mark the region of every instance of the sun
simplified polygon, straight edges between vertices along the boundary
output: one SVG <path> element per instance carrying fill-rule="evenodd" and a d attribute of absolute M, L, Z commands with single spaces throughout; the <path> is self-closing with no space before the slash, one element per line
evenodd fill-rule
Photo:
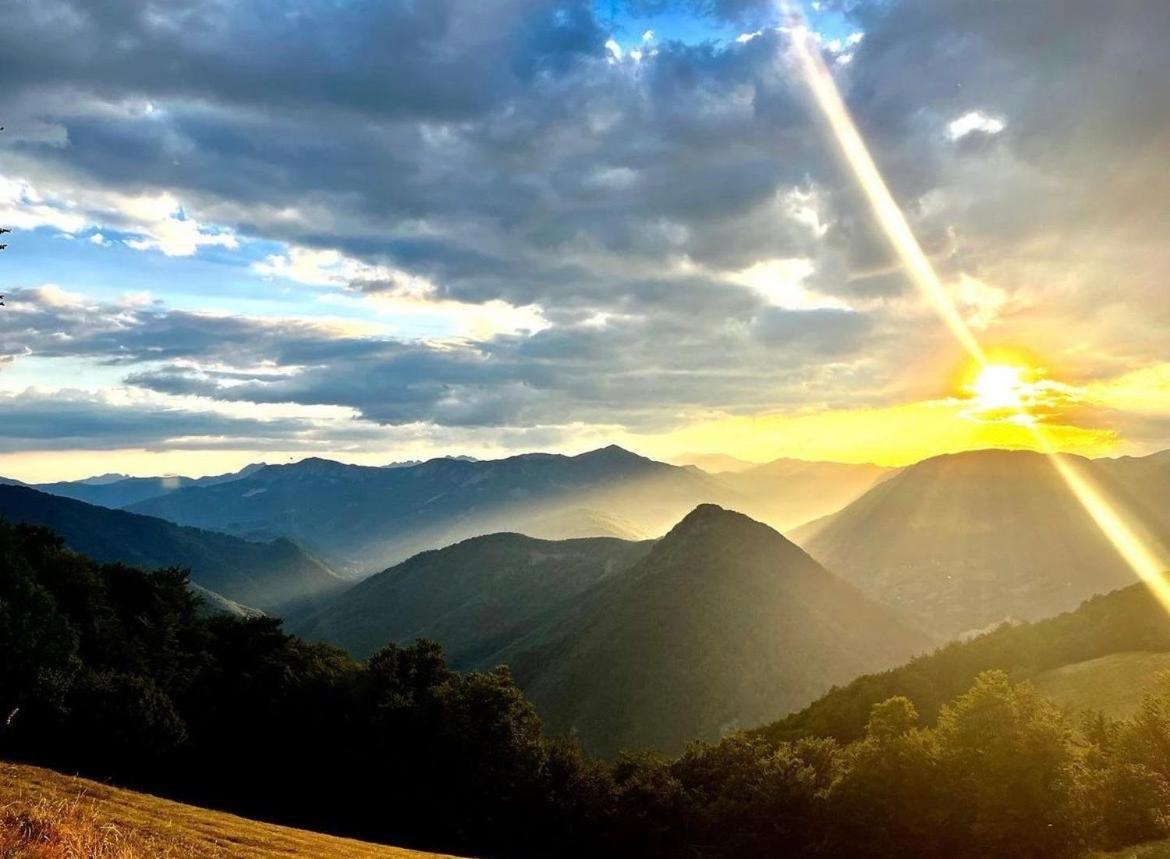
<path fill-rule="evenodd" d="M 970 386 L 970 391 L 977 404 L 988 409 L 1023 407 L 1023 394 L 1030 384 L 1025 377 L 1028 371 L 1024 367 L 1000 364 L 991 364 L 982 368 Z"/>
<path fill-rule="evenodd" d="M 1035 424 L 1033 409 L 1042 399 L 1043 385 L 1040 372 L 1031 366 L 1020 363 L 992 363 L 978 367 L 972 378 L 963 387 L 963 392 L 972 405 L 964 415 L 980 422 L 1004 422 L 1027 426 Z"/>

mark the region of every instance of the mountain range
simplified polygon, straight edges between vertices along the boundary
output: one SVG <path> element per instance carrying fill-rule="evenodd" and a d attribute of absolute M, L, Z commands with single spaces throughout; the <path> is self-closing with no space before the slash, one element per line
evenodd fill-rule
<path fill-rule="evenodd" d="M 289 537 L 331 561 L 361 573 L 377 570 L 424 550 L 444 546 L 472 536 L 503 531 L 524 531 L 527 522 L 544 533 L 611 536 L 594 513 L 574 527 L 572 511 L 603 511 L 621 535 L 660 534 L 696 504 L 708 501 L 731 503 L 742 500 L 737 493 L 698 469 L 666 465 L 612 446 L 576 456 L 529 454 L 489 462 L 439 458 L 419 465 L 387 468 L 348 465 L 321 459 L 308 459 L 292 465 L 269 465 L 231 482 L 182 489 L 132 505 L 127 509 L 185 524 L 253 538 Z M 548 518 L 558 516 L 555 531 L 547 527 Z"/>
<path fill-rule="evenodd" d="M 175 487 L 116 511 L 16 486 L 0 486 L 0 513 L 56 528 L 71 546 L 99 558 L 150 567 L 186 565 L 220 611 L 277 610 L 295 632 L 340 644 L 359 656 L 419 637 L 436 638 L 460 669 L 508 664 L 553 731 L 577 733 L 591 752 L 643 745 L 674 751 L 692 737 L 710 738 L 802 706 L 835 683 L 890 665 L 939 642 L 975 634 L 1008 620 L 1036 620 L 1073 608 L 1086 598 L 1133 583 L 1133 574 L 1045 457 L 1026 451 L 989 450 L 935 457 L 901 469 L 782 460 L 711 475 L 696 467 L 667 465 L 612 447 L 576 456 L 529 454 L 492 461 L 445 459 L 386 467 L 353 466 L 321 459 L 253 468 Z M 1170 532 L 1170 453 L 1145 457 L 1069 462 L 1118 505 L 1126 519 L 1154 541 Z M 68 491 L 113 491 L 126 481 L 111 475 Z M 775 529 L 823 510 L 829 515 L 787 530 L 788 540 Z M 354 573 L 383 570 L 354 587 Z"/>
<path fill-rule="evenodd" d="M 545 539 L 604 536 L 638 540 L 660 535 L 699 503 L 716 503 L 741 510 L 783 531 L 840 509 L 889 472 L 877 466 L 778 460 L 761 466 L 728 458 L 708 462 L 709 467 L 737 462 L 741 469 L 712 474 L 692 466 L 667 465 L 613 446 L 573 457 L 534 453 L 485 462 L 463 457 L 396 463 L 380 467 L 348 465 L 315 457 L 287 465 L 253 464 L 237 472 L 203 478 L 103 476 L 86 480 L 37 485 L 33 488 L 76 499 L 251 538 L 287 537 L 299 542 L 337 566 L 359 574 L 374 571 L 426 549 L 437 548 L 470 536 L 512 530 Z"/>
<path fill-rule="evenodd" d="M 32 485 L 35 489 L 92 504 L 113 508 L 120 508 L 189 487 L 216 485 L 245 477 L 264 466 L 263 462 L 247 466 L 236 472 L 196 478 L 180 476 L 134 477 L 118 474 L 103 475 L 83 480 L 58 482 Z"/>
<path fill-rule="evenodd" d="M 753 725 L 800 706 L 860 672 L 893 665 L 930 646 L 931 640 L 897 615 L 823 569 L 804 552 L 768 526 L 714 505 L 699 505 L 658 542 L 630 542 L 613 539 L 542 541 L 515 534 L 495 534 L 420 555 L 365 580 L 312 614 L 290 623 L 296 633 L 337 643 L 363 657 L 387 643 L 430 637 L 444 645 L 454 665 L 466 669 L 508 664 L 552 732 L 577 734 L 589 751 L 605 754 L 641 745 L 676 752 L 691 738 L 713 739 L 734 728 Z"/>
<path fill-rule="evenodd" d="M 19 486 L 0 485 L 0 515 L 13 522 L 46 526 L 58 533 L 69 547 L 102 562 L 121 562 L 148 570 L 176 566 L 188 568 L 197 592 L 202 592 L 213 609 L 247 614 L 250 608 L 274 613 L 293 602 L 316 599 L 340 590 L 351 583 L 286 539 L 257 543 L 221 533 L 181 526 L 156 518 L 93 505 Z"/>

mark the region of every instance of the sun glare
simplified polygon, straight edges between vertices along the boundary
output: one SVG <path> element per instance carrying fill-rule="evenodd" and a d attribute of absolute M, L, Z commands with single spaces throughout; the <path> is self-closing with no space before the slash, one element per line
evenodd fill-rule
<path fill-rule="evenodd" d="M 1024 378 L 1024 368 L 1007 365 L 993 365 L 983 367 L 971 386 L 971 391 L 980 405 L 989 408 L 1017 407 L 1023 403 L 1022 392 L 1027 384 Z"/>
<path fill-rule="evenodd" d="M 967 415 L 983 421 L 1005 421 L 1023 426 L 1032 426 L 1036 420 L 1031 408 L 1039 403 L 1043 394 L 1038 372 L 1030 367 L 1010 364 L 989 364 L 978 366 L 974 379 L 964 387 L 964 391 L 972 400 L 973 408 Z"/>

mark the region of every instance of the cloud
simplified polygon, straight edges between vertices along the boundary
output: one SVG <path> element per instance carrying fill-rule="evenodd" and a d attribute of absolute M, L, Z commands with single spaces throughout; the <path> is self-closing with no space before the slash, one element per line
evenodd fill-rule
<path fill-rule="evenodd" d="M 137 250 L 156 250 L 168 256 L 191 256 L 201 247 L 214 246 L 234 249 L 240 245 L 231 230 L 208 228 L 188 216 L 174 196 L 168 193 L 128 195 L 113 191 L 74 186 L 41 187 L 24 179 L 0 176 L 0 221 L 16 229 L 29 230 L 48 227 L 70 236 L 98 228 L 114 229 L 127 235 L 122 243 Z M 87 239 L 100 247 L 113 243 L 100 232 L 95 232 Z"/>
<path fill-rule="evenodd" d="M 982 134 L 992 136 L 1000 134 L 1007 125 L 1002 118 L 990 116 L 980 111 L 969 111 L 947 124 L 947 135 L 950 140 L 957 141 L 972 134 Z"/>
<path fill-rule="evenodd" d="M 89 392 L 65 390 L 46 392 L 30 391 L 13 394 L 0 394 L 0 406 L 5 416 L 3 432 L 0 436 L 0 453 L 31 450 L 105 449 L 194 447 L 203 448 L 222 446 L 262 448 L 276 444 L 297 446 L 298 439 L 311 437 L 315 428 L 310 421 L 289 419 L 262 420 L 234 417 L 206 410 L 181 409 L 143 402 L 119 403 Z"/>
<path fill-rule="evenodd" d="M 86 359 L 127 368 L 126 384 L 167 396 L 196 398 L 203 402 L 349 408 L 367 422 L 390 425 L 417 423 L 457 427 L 492 426 L 515 428 L 583 424 L 667 427 L 679 423 L 688 411 L 715 408 L 735 410 L 771 403 L 789 385 L 800 385 L 825 354 L 840 356 L 859 351 L 874 324 L 856 313 L 809 311 L 780 316 L 757 306 L 738 323 L 714 327 L 701 317 L 593 316 L 537 331 L 447 342 L 403 341 L 332 323 L 287 319 L 251 319 L 169 310 L 152 303 L 96 304 L 51 287 L 14 291 L 10 305 L 19 324 L 0 336 L 0 355 L 46 359 Z M 713 359 L 711 339 L 725 355 L 753 354 L 751 362 Z M 784 368 L 756 347 L 760 342 L 786 353 Z M 750 292 L 738 290 L 750 307 Z"/>
<path fill-rule="evenodd" d="M 903 276 L 812 112 L 769 1 L 629 2 L 630 14 L 688 11 L 730 22 L 751 38 L 685 42 L 609 32 L 588 0 L 496 0 L 320 4 L 47 0 L 6 14 L 0 49 L 9 67 L 0 101 L 6 119 L 0 220 L 159 254 L 232 253 L 236 275 L 304 283 L 314 313 L 359 305 L 377 320 L 374 333 L 296 319 L 111 306 L 34 289 L 7 303 L 19 325 L 0 328 L 0 355 L 76 358 L 127 368 L 135 386 L 222 403 L 326 404 L 354 409 L 371 423 L 528 427 L 582 423 L 644 427 L 677 424 L 699 409 L 746 411 L 820 399 L 889 398 L 911 386 L 906 368 L 942 367 L 953 357 Z M 825 5 L 851 29 L 829 52 L 851 110 L 908 218 L 971 321 L 995 341 L 1024 344 L 1080 378 L 1115 375 L 1163 358 L 1170 307 L 1163 295 L 1170 182 L 1162 157 L 1170 141 L 1170 5 L 1144 2 L 1119 10 L 1088 0 L 1042 0 L 1005 11 L 977 0 L 894 0 Z M 386 337 L 392 322 L 442 317 L 444 339 Z M 833 391 L 813 390 L 833 364 Z"/>

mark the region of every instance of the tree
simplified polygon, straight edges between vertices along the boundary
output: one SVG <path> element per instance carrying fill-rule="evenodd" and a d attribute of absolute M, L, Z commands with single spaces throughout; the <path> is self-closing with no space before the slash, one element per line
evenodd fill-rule
<path fill-rule="evenodd" d="M 1007 855 L 1038 858 L 1076 855 L 1081 846 L 1082 831 L 1073 809 L 1078 765 L 1071 728 L 1058 708 L 1027 684 L 1012 685 L 1002 670 L 980 673 L 973 687 L 941 712 L 937 732 L 939 747 L 939 789 L 948 805 L 949 830 L 962 833 L 964 843 L 951 845 L 957 856 Z"/>

